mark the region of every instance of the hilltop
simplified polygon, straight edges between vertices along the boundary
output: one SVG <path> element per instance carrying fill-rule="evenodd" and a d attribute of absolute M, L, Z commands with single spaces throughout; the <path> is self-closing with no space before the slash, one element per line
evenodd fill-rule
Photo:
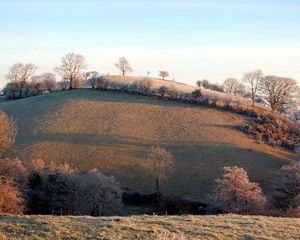
<path fill-rule="evenodd" d="M 246 116 L 218 109 L 201 106 L 195 106 L 168 100 L 110 91 L 98 91 L 90 89 L 80 89 L 69 91 L 62 91 L 46 95 L 13 101 L 1 102 L 0 108 L 16 119 L 19 130 L 15 144 L 9 156 L 18 157 L 26 163 L 34 158 L 42 158 L 49 164 L 51 160 L 58 163 L 68 162 L 73 167 L 83 170 L 96 168 L 108 175 L 114 175 L 126 190 L 149 192 L 153 191 L 153 182 L 149 169 L 150 163 L 146 156 L 151 146 L 160 145 L 169 150 L 174 157 L 174 168 L 168 173 L 169 177 L 163 185 L 163 192 L 174 193 L 191 199 L 202 200 L 206 194 L 210 192 L 214 184 L 214 179 L 221 175 L 221 167 L 231 165 L 239 165 L 247 170 L 251 179 L 258 182 L 266 191 L 271 178 L 280 167 L 294 157 L 293 153 L 284 149 L 263 144 L 258 144 L 248 135 L 241 131 L 241 126 L 249 120 Z M 188 86 L 167 81 L 175 87 Z M 136 80 L 129 77 L 130 81 Z M 156 84 L 162 84 L 152 81 Z"/>
<path fill-rule="evenodd" d="M 153 239 L 162 240 L 166 239 L 183 240 L 188 239 L 192 240 L 201 239 L 261 239 L 265 240 L 270 239 L 299 239 L 300 219 L 280 218 L 257 216 L 243 216 L 230 214 L 228 215 L 206 216 L 143 216 L 121 217 L 88 217 L 84 216 L 80 217 L 54 216 L 4 216 L 0 217 L 0 238 L 3 239 L 99 239 L 109 239 L 113 240 L 124 239 Z"/>

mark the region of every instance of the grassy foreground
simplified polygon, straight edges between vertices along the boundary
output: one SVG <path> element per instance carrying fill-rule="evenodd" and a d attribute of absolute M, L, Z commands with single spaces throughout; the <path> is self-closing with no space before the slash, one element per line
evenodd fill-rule
<path fill-rule="evenodd" d="M 100 217 L 96 218 L 90 217 L 36 216 L 0 216 L 0 239 L 103 239 L 162 239 L 166 240 L 197 239 L 293 239 L 300 239 L 300 219 L 282 218 L 255 216 L 223 215 L 216 216 L 143 216 L 121 217 Z"/>

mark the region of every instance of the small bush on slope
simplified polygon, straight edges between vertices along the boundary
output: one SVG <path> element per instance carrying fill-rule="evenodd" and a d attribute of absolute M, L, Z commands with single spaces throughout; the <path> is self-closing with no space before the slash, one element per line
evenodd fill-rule
<path fill-rule="evenodd" d="M 213 193 L 210 197 L 212 201 L 216 207 L 221 209 L 227 213 L 235 213 L 252 214 L 257 213 L 262 211 L 264 207 L 266 202 L 266 198 L 262 195 L 262 190 L 257 183 L 250 182 L 247 174 L 245 170 L 236 166 L 232 167 L 224 167 L 224 173 L 222 178 L 216 180 L 216 186 Z"/>

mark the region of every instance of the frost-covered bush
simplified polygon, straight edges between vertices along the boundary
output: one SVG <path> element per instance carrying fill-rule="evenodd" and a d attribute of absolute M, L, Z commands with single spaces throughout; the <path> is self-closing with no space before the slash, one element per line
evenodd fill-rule
<path fill-rule="evenodd" d="M 237 213 L 250 214 L 257 213 L 263 210 L 266 203 L 266 199 L 262 193 L 262 190 L 257 183 L 251 182 L 248 177 L 247 172 L 242 168 L 236 166 L 232 167 L 223 167 L 224 173 L 222 178 L 216 179 L 216 186 L 213 193 L 210 197 L 214 205 L 218 208 L 222 210 L 227 213 Z"/>
<path fill-rule="evenodd" d="M 31 81 L 17 82 L 18 83 L 12 82 L 8 83 L 5 87 L 3 91 L 4 92 L 4 96 L 8 99 L 17 99 L 35 96 L 40 95 L 46 92 L 52 92 L 58 89 L 59 87 L 55 79 L 55 76 L 51 73 L 44 73 L 44 74 L 31 77 Z"/>
<path fill-rule="evenodd" d="M 23 198 L 22 194 L 19 189 L 15 182 L 9 178 L 8 177 L 0 176 L 0 215 L 5 214 L 22 214 L 25 208 L 25 202 Z"/>
<path fill-rule="evenodd" d="M 110 81 L 106 80 L 103 76 L 101 76 L 91 79 L 92 88 L 102 90 L 107 90 L 110 85 Z"/>
<path fill-rule="evenodd" d="M 300 217 L 300 162 L 298 161 L 283 166 L 280 171 L 277 177 L 273 180 L 272 189 L 273 189 L 272 194 L 272 203 L 274 204 L 275 208 L 282 212 L 286 215 L 296 217 Z"/>
<path fill-rule="evenodd" d="M 151 93 L 152 81 L 150 79 L 146 78 L 140 81 L 136 81 L 130 84 L 129 88 L 130 92 L 131 92 L 144 95 L 149 95 Z"/>
<path fill-rule="evenodd" d="M 163 97 L 169 92 L 169 88 L 166 86 L 160 86 L 157 90 L 158 94 L 162 97 Z"/>
<path fill-rule="evenodd" d="M 84 201 L 78 201 L 78 208 L 81 213 L 88 214 L 94 216 L 98 216 L 108 214 L 116 209 L 120 206 L 121 202 L 121 197 L 119 184 L 116 182 L 114 177 L 108 177 L 104 175 L 96 169 L 94 169 L 85 174 L 81 174 L 77 175 L 78 179 L 78 185 L 77 194 L 84 197 Z"/>

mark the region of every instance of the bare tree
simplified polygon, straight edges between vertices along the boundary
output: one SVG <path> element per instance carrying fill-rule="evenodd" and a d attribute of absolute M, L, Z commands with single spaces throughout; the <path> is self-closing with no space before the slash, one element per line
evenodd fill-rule
<path fill-rule="evenodd" d="M 4 112 L 0 112 L 0 156 L 10 147 L 13 142 L 14 142 L 17 131 L 17 128 L 15 122 L 10 118 Z"/>
<path fill-rule="evenodd" d="M 151 147 L 149 157 L 151 161 L 151 173 L 155 180 L 156 192 L 157 196 L 160 196 L 160 184 L 162 180 L 166 178 L 166 170 L 168 170 L 171 166 L 173 161 L 172 160 L 172 156 L 170 152 L 169 152 L 165 149 L 161 147 Z"/>
<path fill-rule="evenodd" d="M 207 79 L 203 79 L 201 82 L 202 87 L 206 89 L 209 89 L 210 87 L 210 83 Z"/>
<path fill-rule="evenodd" d="M 17 64 L 13 64 L 5 78 L 11 82 L 6 86 L 8 87 L 12 90 L 15 92 L 13 93 L 14 97 L 12 98 L 21 98 L 23 89 L 26 83 L 34 73 L 38 67 L 33 64 L 29 63 L 26 64 L 18 63 Z"/>
<path fill-rule="evenodd" d="M 199 89 L 202 85 L 202 81 L 201 80 L 197 80 L 196 83 L 196 85 Z"/>
<path fill-rule="evenodd" d="M 212 195 L 211 198 L 215 206 L 221 209 L 225 212 L 240 213 L 255 213 L 261 210 L 266 202 L 266 198 L 263 196 L 262 191 L 258 184 L 253 182 L 250 182 L 246 171 L 242 168 L 235 166 L 232 167 L 224 167 L 224 173 L 222 178 L 216 180 L 216 186 Z"/>
<path fill-rule="evenodd" d="M 85 59 L 83 55 L 75 54 L 77 53 L 71 52 L 73 53 L 69 53 L 62 58 L 61 64 L 56 67 L 55 70 L 63 79 L 69 81 L 69 89 L 75 88 L 74 87 L 74 83 L 73 83 L 79 76 L 83 76 L 83 70 L 87 68 L 87 63 L 86 65 Z"/>
<path fill-rule="evenodd" d="M 294 106 L 296 96 L 299 92 L 299 88 L 296 81 L 294 79 L 275 76 L 266 76 L 260 80 L 259 89 L 260 96 L 267 105 L 270 106 L 273 111 L 284 112 L 290 108 Z"/>
<path fill-rule="evenodd" d="M 252 71 L 245 73 L 243 77 L 243 81 L 247 84 L 247 91 L 249 94 L 252 101 L 252 105 L 254 106 L 256 99 L 260 82 L 263 77 L 263 72 L 260 70 L 256 70 Z"/>
<path fill-rule="evenodd" d="M 165 78 L 169 77 L 169 72 L 167 71 L 160 71 L 159 74 L 160 78 L 161 76 L 164 81 L 165 79 Z"/>
<path fill-rule="evenodd" d="M 118 62 L 114 64 L 121 72 L 123 76 L 133 71 L 128 60 L 124 57 L 120 57 L 118 60 Z"/>
<path fill-rule="evenodd" d="M 237 79 L 233 78 L 228 78 L 224 81 L 223 85 L 224 91 L 230 94 L 234 94 L 234 95 L 238 94 L 242 95 L 244 91 L 244 87 L 245 88 Z"/>

